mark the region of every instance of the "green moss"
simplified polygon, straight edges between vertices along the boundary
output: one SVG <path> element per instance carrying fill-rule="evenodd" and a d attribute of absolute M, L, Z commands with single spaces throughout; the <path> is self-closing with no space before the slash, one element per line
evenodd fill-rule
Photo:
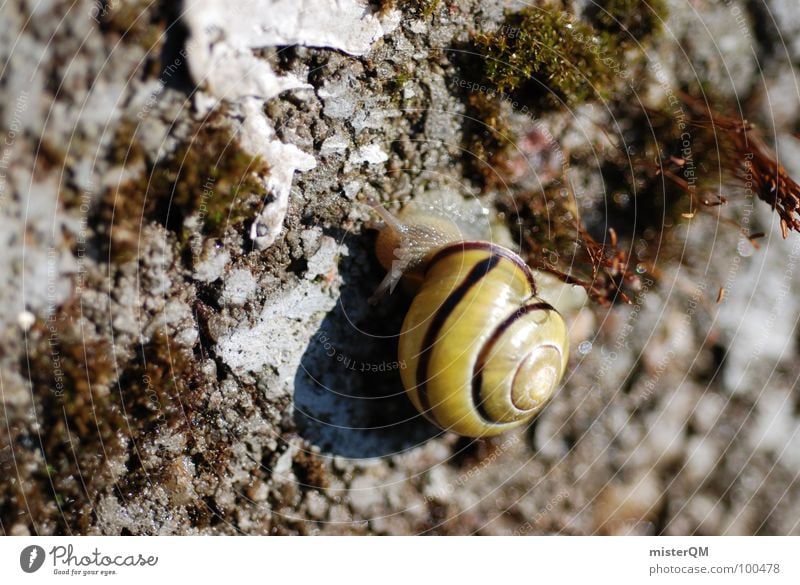
<path fill-rule="evenodd" d="M 531 7 L 507 16 L 503 26 L 495 33 L 478 35 L 475 40 L 478 50 L 484 57 L 486 79 L 501 93 L 514 93 L 532 105 L 559 106 L 562 102 L 571 105 L 593 98 L 608 96 L 616 76 L 615 63 L 622 62 L 618 46 L 609 38 L 603 37 L 589 24 L 576 19 L 566 12 L 550 8 Z"/>
<path fill-rule="evenodd" d="M 467 169 L 476 171 L 484 186 L 490 186 L 507 161 L 509 144 L 514 140 L 501 113 L 500 102 L 505 101 L 516 111 L 533 115 L 543 110 L 572 106 L 594 98 L 609 98 L 625 77 L 622 70 L 628 66 L 612 35 L 599 33 L 588 23 L 577 19 L 568 13 L 553 7 L 530 7 L 508 15 L 503 23 L 494 33 L 476 35 L 474 51 L 465 51 L 461 68 L 464 78 L 459 79 L 456 87 L 463 88 L 468 109 L 464 131 Z M 481 55 L 476 60 L 471 54 Z"/>
<path fill-rule="evenodd" d="M 388 93 L 395 97 L 395 102 L 399 105 L 402 101 L 402 94 L 404 85 L 410 80 L 413 79 L 413 74 L 406 68 L 398 68 L 394 78 L 388 84 Z"/>
<path fill-rule="evenodd" d="M 440 4 L 440 0 L 379 0 L 378 4 L 380 8 L 380 12 L 384 14 L 396 8 L 400 8 L 420 17 L 426 18 L 432 15 Z"/>
<path fill-rule="evenodd" d="M 660 18 L 667 16 L 663 0 L 648 3 L 631 0 L 612 0 L 605 6 L 607 13 L 596 7 L 587 11 L 588 20 L 582 20 L 554 5 L 543 7 L 532 6 L 508 15 L 495 32 L 476 34 L 472 49 L 461 52 L 458 65 L 461 71 L 456 86 L 463 89 L 468 113 L 464 129 L 467 170 L 477 170 L 484 185 L 490 185 L 497 169 L 500 173 L 507 158 L 509 141 L 513 141 L 499 107 L 500 100 L 505 100 L 515 111 L 535 115 L 544 110 L 572 107 L 593 99 L 615 100 L 643 62 L 630 54 L 634 38 L 649 39 L 660 30 Z"/>
<path fill-rule="evenodd" d="M 435 11 L 439 4 L 441 0 L 416 0 L 414 2 L 417 6 L 417 10 L 422 16 L 426 18 L 430 16 Z"/>
<path fill-rule="evenodd" d="M 135 257 L 142 224 L 148 221 L 157 221 L 176 233 L 182 241 L 189 233 L 184 227 L 185 218 L 197 213 L 202 222 L 204 234 L 210 237 L 222 237 L 227 229 L 238 230 L 254 212 L 253 205 L 260 203 L 266 195 L 263 180 L 269 169 L 262 160 L 243 151 L 219 114 L 212 114 L 208 119 L 197 122 L 187 140 L 180 145 L 172 155 L 155 163 L 147 161 L 145 173 L 109 190 L 104 194 L 96 214 L 95 221 L 101 244 L 116 262 L 124 262 Z M 110 147 L 109 158 L 118 162 L 140 151 L 135 129 L 124 123 Z"/>
<path fill-rule="evenodd" d="M 489 188 L 503 182 L 504 167 L 508 159 L 508 149 L 515 139 L 502 114 L 499 102 L 487 93 L 470 93 L 467 98 L 467 106 L 464 128 L 465 173 L 485 188 Z"/>
<path fill-rule="evenodd" d="M 220 123 L 212 119 L 200 124 L 188 142 L 181 146 L 168 163 L 159 166 L 157 170 L 161 175 L 160 180 L 170 185 L 170 210 L 162 209 L 166 225 L 179 232 L 183 217 L 198 211 L 203 219 L 205 232 L 210 236 L 221 237 L 228 225 L 238 228 L 254 211 L 242 203 L 245 198 L 251 197 L 260 202 L 267 195 L 262 180 L 268 173 L 268 167 L 264 161 L 245 152 L 239 147 L 236 137 Z M 174 219 L 168 216 L 175 212 Z"/>
<path fill-rule="evenodd" d="M 543 7 L 532 6 L 508 15 L 498 30 L 490 34 L 478 34 L 475 39 L 476 50 L 483 55 L 484 68 L 483 76 L 498 93 L 511 93 L 531 108 L 571 106 L 591 99 L 611 97 L 629 75 L 634 64 L 626 51 L 638 43 L 647 41 L 660 31 L 667 12 L 665 0 L 610 0 L 601 7 L 594 3 L 586 12 L 586 21 L 554 6 Z"/>
<path fill-rule="evenodd" d="M 638 41 L 643 42 L 661 31 L 663 23 L 667 16 L 668 12 L 665 0 L 609 0 L 601 5 L 593 3 L 587 8 L 587 16 L 598 30 L 616 36 L 621 43 Z"/>

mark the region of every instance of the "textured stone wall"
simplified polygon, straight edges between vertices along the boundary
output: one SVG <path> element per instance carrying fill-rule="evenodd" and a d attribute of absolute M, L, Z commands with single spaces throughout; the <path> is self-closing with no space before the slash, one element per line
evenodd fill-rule
<path fill-rule="evenodd" d="M 797 394 L 798 234 L 784 240 L 772 210 L 710 167 L 696 170 L 729 201 L 691 214 L 666 197 L 611 188 L 605 169 L 621 153 L 638 164 L 647 158 L 635 146 L 650 130 L 640 114 L 657 109 L 678 117 L 672 97 L 698 87 L 760 127 L 790 173 L 800 177 L 797 20 L 794 2 L 669 1 L 662 30 L 614 49 L 597 94 L 554 105 L 528 89 L 501 94 L 482 71 L 481 35 L 514 37 L 506 17 L 526 4 L 479 0 L 365 3 L 360 0 L 251 0 L 241 3 L 189 0 L 185 2 L 15 2 L 0 7 L 0 327 L 0 528 L 4 534 L 542 534 L 797 534 L 800 530 L 800 405 Z M 488 441 L 470 441 L 438 430 L 419 417 L 402 392 L 395 338 L 409 301 L 400 291 L 371 306 L 367 301 L 384 275 L 374 256 L 370 196 L 393 209 L 430 194 L 482 207 L 524 250 L 525 238 L 508 209 L 552 188 L 567 177 L 574 190 L 575 210 L 599 239 L 614 225 L 633 256 L 640 235 L 648 242 L 648 266 L 629 304 L 566 303 L 573 352 L 563 388 L 531 427 Z M 592 2 L 531 3 L 535 10 L 566 10 L 581 22 L 592 23 Z M 560 56 L 567 71 L 589 76 L 586 47 L 573 43 L 574 54 Z M 757 250 L 741 227 L 765 233 Z"/>

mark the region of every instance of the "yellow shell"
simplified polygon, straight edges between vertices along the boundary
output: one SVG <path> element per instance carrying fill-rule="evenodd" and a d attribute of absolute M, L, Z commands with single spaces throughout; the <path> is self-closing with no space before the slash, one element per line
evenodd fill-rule
<path fill-rule="evenodd" d="M 568 344 L 565 323 L 556 310 L 538 297 L 530 270 L 521 258 L 506 248 L 487 242 L 456 242 L 439 249 L 429 260 L 422 283 L 405 318 L 399 341 L 399 356 L 408 366 L 400 371 L 404 387 L 417 409 L 437 426 L 461 435 L 475 437 L 496 435 L 523 424 L 535 416 L 554 393 L 567 366 Z"/>

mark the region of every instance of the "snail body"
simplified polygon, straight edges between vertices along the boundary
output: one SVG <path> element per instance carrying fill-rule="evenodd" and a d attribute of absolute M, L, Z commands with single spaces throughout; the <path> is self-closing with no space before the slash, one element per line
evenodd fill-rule
<path fill-rule="evenodd" d="M 537 287 L 530 269 L 518 255 L 509 249 L 489 241 L 465 239 L 464 229 L 451 219 L 417 209 L 396 219 L 381 208 L 377 208 L 386 225 L 378 236 L 377 255 L 389 272 L 378 292 L 393 288 L 399 279 L 406 280 L 416 293 L 402 326 L 398 347 L 399 359 L 408 365 L 400 372 L 404 388 L 416 409 L 437 426 L 464 436 L 477 437 L 496 435 L 526 423 L 538 413 L 554 393 L 566 368 L 568 355 L 567 329 L 559 313 L 537 295 Z"/>

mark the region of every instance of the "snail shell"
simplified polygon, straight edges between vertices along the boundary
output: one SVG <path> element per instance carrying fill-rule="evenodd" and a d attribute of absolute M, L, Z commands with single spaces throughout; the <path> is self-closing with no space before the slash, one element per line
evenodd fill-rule
<path fill-rule="evenodd" d="M 437 426 L 464 436 L 475 437 L 495 435 L 530 421 L 553 395 L 566 369 L 568 354 L 567 330 L 561 315 L 550 305 L 537 296 L 533 275 L 523 260 L 511 250 L 491 242 L 463 240 L 460 229 L 447 219 L 415 212 L 401 221 L 379 209 L 387 225 L 378 238 L 378 256 L 390 272 L 379 289 L 393 288 L 399 277 L 409 278 L 417 291 L 401 329 L 398 351 L 400 361 L 407 363 L 401 374 L 404 388 L 416 408 Z M 394 250 L 394 262 L 388 263 L 387 250 Z"/>

